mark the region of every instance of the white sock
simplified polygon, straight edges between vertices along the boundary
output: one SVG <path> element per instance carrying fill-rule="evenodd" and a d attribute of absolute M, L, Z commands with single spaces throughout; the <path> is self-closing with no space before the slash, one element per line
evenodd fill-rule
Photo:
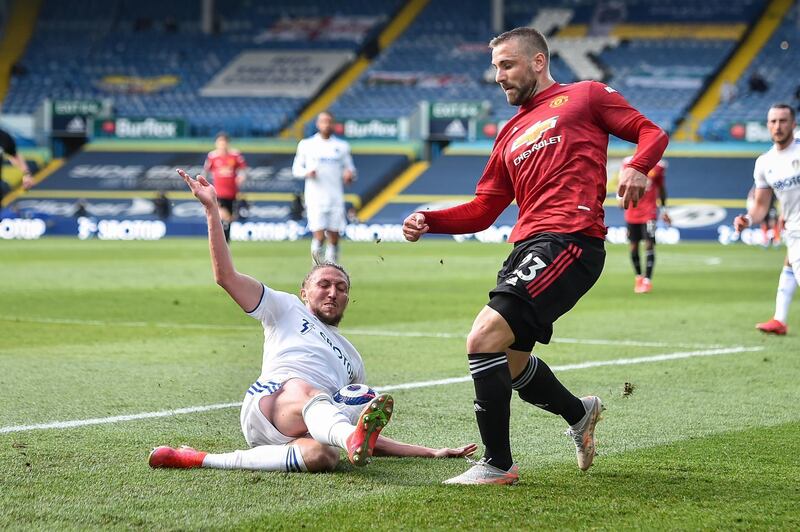
<path fill-rule="evenodd" d="M 222 454 L 207 454 L 203 461 L 202 468 L 230 469 L 293 472 L 307 471 L 299 447 L 295 445 L 264 445 L 245 450 L 239 450 Z"/>
<path fill-rule="evenodd" d="M 789 309 L 795 291 L 798 283 L 794 276 L 793 269 L 787 265 L 783 269 L 779 278 L 778 288 L 776 296 L 776 306 L 774 318 L 775 319 L 785 324 L 787 321 Z"/>
<path fill-rule="evenodd" d="M 329 262 L 338 263 L 338 244 L 336 245 L 328 244 L 326 247 L 325 256 L 325 260 Z"/>
<path fill-rule="evenodd" d="M 310 435 L 317 441 L 324 444 L 338 447 L 346 451 L 346 440 L 355 430 L 348 417 L 335 406 L 330 395 L 320 394 L 310 400 L 303 408 L 302 414 Z"/>
<path fill-rule="evenodd" d="M 312 260 L 315 265 L 321 262 L 321 257 L 322 243 L 314 238 L 312 238 L 311 243 L 311 250 Z"/>

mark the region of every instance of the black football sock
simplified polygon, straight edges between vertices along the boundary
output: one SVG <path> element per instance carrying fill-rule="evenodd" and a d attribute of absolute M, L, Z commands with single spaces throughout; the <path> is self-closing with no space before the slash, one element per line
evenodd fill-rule
<path fill-rule="evenodd" d="M 578 423 L 587 412 L 581 400 L 568 391 L 552 372 L 545 362 L 531 354 L 526 368 L 511 382 L 512 388 L 517 391 L 521 399 L 547 411 L 562 416 L 571 425 Z"/>
<path fill-rule="evenodd" d="M 230 242 L 230 223 L 225 221 L 222 221 L 222 225 L 225 238 L 226 242 Z"/>
<path fill-rule="evenodd" d="M 655 256 L 655 249 L 646 250 L 646 273 L 645 278 L 652 279 L 652 273 L 654 268 Z"/>
<path fill-rule="evenodd" d="M 485 448 L 484 458 L 493 466 L 506 471 L 512 466 L 509 430 L 511 387 L 511 378 L 505 352 L 494 353 L 473 353 L 468 355 L 470 371 L 473 380 L 475 391 L 474 407 L 481 438 Z"/>
<path fill-rule="evenodd" d="M 641 263 L 640 258 L 639 251 L 638 249 L 630 252 L 630 256 L 636 275 L 641 275 L 642 271 L 641 268 Z"/>

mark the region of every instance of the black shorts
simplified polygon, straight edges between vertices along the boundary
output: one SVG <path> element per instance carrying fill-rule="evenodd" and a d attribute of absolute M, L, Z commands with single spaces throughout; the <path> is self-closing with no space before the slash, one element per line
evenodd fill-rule
<path fill-rule="evenodd" d="M 645 223 L 627 223 L 627 234 L 629 242 L 637 242 L 644 240 L 655 242 L 656 220 L 651 220 Z"/>
<path fill-rule="evenodd" d="M 497 286 L 489 293 L 490 299 L 488 305 L 502 315 L 515 334 L 515 342 L 509 347 L 515 350 L 530 351 L 536 342 L 547 344 L 551 339 L 554 322 L 573 307 L 577 302 L 597 281 L 602 271 L 605 258 L 604 240 L 576 233 L 572 234 L 542 233 L 522 242 L 518 242 L 498 273 Z"/>
<path fill-rule="evenodd" d="M 231 198 L 218 198 L 218 204 L 221 208 L 226 209 L 229 213 L 234 214 L 234 205 L 235 199 Z"/>

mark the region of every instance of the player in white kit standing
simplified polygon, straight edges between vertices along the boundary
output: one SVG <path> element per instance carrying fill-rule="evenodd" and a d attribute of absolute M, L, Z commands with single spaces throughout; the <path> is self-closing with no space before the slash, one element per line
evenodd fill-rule
<path fill-rule="evenodd" d="M 475 444 L 453 449 L 435 449 L 397 442 L 378 435 L 392 415 L 393 399 L 387 394 L 380 394 L 352 417 L 331 396 L 345 385 L 365 382 L 365 369 L 360 353 L 337 329 L 349 300 L 350 278 L 341 267 L 330 262 L 315 265 L 303 281 L 299 299 L 293 295 L 271 289 L 255 279 L 236 270 L 224 237 L 214 189 L 203 176 L 193 179 L 180 169 L 184 180 L 205 208 L 208 225 L 210 251 L 215 279 L 248 315 L 262 321 L 265 333 L 261 376 L 246 390 L 239 421 L 249 449 L 219 454 L 211 454 L 190 448 L 157 447 L 149 457 L 150 467 L 187 468 L 200 467 L 278 471 L 329 471 L 339 463 L 339 449 L 345 450 L 351 463 L 357 466 L 367 465 L 373 453 L 392 456 L 451 457 L 465 456 L 475 451 Z"/>
<path fill-rule="evenodd" d="M 734 221 L 735 230 L 740 231 L 745 228 L 761 222 L 768 212 L 773 193 L 781 204 L 785 225 L 784 239 L 787 247 L 787 265 L 783 268 L 779 280 L 776 298 L 776 310 L 773 319 L 755 326 L 760 330 L 773 334 L 784 335 L 788 330 L 787 323 L 789 306 L 796 288 L 800 281 L 800 140 L 794 138 L 794 130 L 796 126 L 796 117 L 794 109 L 789 104 L 775 104 L 768 110 L 767 124 L 774 146 L 756 159 L 754 172 L 755 190 L 754 200 L 744 215 L 737 216 Z"/>
<path fill-rule="evenodd" d="M 334 118 L 330 112 L 322 112 L 317 116 L 316 125 L 318 132 L 314 135 L 299 142 L 292 169 L 293 176 L 305 179 L 305 198 L 308 227 L 312 234 L 311 252 L 313 262 L 318 263 L 323 261 L 338 262 L 339 244 L 340 236 L 346 225 L 344 198 L 344 185 L 349 185 L 356 176 L 348 142 L 333 135 Z M 322 248 L 327 235 L 328 240 L 323 259 Z"/>

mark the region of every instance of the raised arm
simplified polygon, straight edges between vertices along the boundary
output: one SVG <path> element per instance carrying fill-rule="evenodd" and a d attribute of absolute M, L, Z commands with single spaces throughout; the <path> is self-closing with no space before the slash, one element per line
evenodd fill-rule
<path fill-rule="evenodd" d="M 455 448 L 443 448 L 437 449 L 411 444 L 396 441 L 383 436 L 378 436 L 374 450 L 374 455 L 379 456 L 414 457 L 433 458 L 451 458 L 468 456 L 473 454 L 477 449 L 477 444 L 470 444 Z"/>
<path fill-rule="evenodd" d="M 215 191 L 212 185 L 201 174 L 195 179 L 179 168 L 177 171 L 189 187 L 194 195 L 204 207 L 208 226 L 209 246 L 214 277 L 217 284 L 224 288 L 236 303 L 246 312 L 252 311 L 258 306 L 262 293 L 262 287 L 260 282 L 249 276 L 238 272 L 234 267 L 230 251 L 225 240 Z"/>

